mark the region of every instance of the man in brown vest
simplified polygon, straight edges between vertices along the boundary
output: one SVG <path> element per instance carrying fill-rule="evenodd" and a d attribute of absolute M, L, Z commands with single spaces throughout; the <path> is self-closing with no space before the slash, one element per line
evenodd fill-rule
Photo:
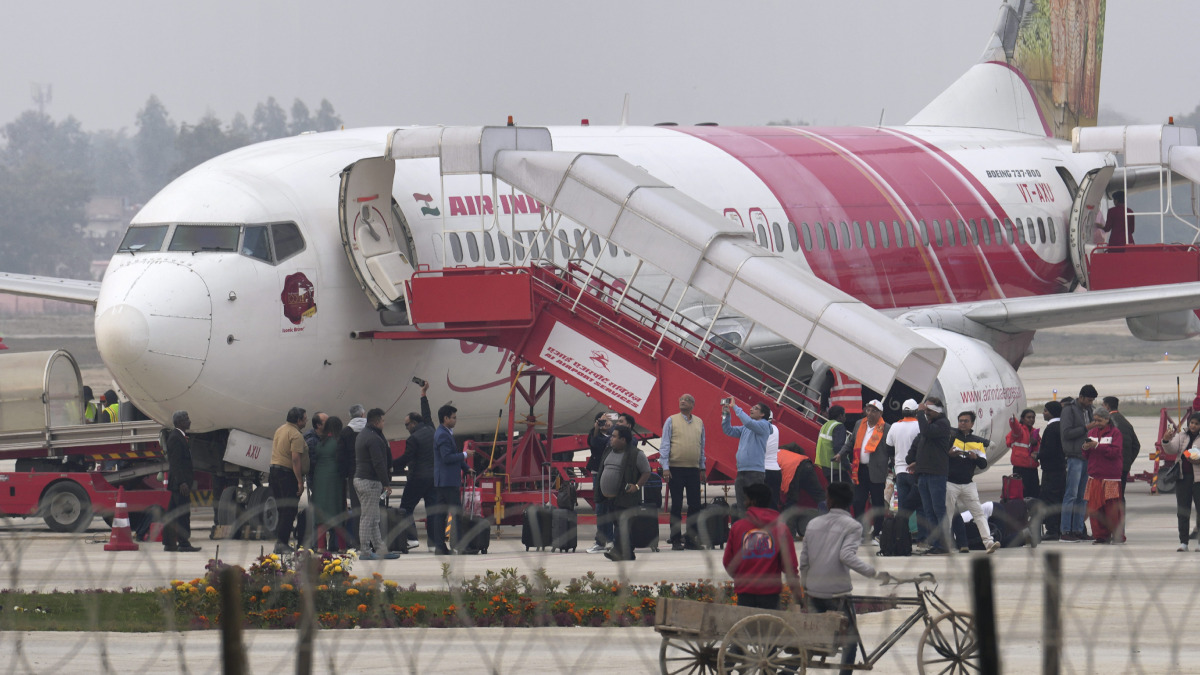
<path fill-rule="evenodd" d="M 682 503 L 686 489 L 689 518 L 699 513 L 701 499 L 700 484 L 704 480 L 705 460 L 704 448 L 705 438 L 703 421 L 692 414 L 695 406 L 695 398 L 690 394 L 684 394 L 679 401 L 680 412 L 666 419 L 661 437 L 660 458 L 664 478 L 668 484 L 670 498 L 671 550 L 684 550 L 684 544 L 681 525 L 682 517 Z"/>

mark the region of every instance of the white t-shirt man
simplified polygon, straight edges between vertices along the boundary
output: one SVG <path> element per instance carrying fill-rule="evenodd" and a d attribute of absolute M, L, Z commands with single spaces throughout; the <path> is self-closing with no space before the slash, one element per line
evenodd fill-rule
<path fill-rule="evenodd" d="M 892 424 L 885 442 L 895 448 L 895 474 L 899 475 L 907 471 L 906 456 L 919 432 L 919 425 L 915 418 L 906 418 Z"/>

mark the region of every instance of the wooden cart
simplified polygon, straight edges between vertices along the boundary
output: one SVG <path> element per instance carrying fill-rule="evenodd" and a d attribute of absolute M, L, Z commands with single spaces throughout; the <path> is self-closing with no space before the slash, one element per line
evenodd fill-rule
<path fill-rule="evenodd" d="M 812 655 L 832 656 L 837 650 L 838 635 L 845 631 L 847 620 L 841 613 L 806 614 L 795 611 L 777 611 L 672 598 L 660 598 L 656 610 L 655 629 L 662 637 L 660 652 L 660 668 L 663 675 L 741 672 L 776 673 L 804 673 Z"/>

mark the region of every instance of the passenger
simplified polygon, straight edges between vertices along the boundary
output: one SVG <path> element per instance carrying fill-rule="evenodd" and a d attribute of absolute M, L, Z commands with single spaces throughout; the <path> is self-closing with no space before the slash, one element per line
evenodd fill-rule
<path fill-rule="evenodd" d="M 909 522 L 913 513 L 920 513 L 922 508 L 920 495 L 917 485 L 917 478 L 915 474 L 908 472 L 907 456 L 920 430 L 916 417 L 918 405 L 914 399 L 906 399 L 902 405 L 902 419 L 892 424 L 885 439 L 888 445 L 894 447 L 894 470 L 898 509 L 897 516 L 903 524 Z M 921 518 L 917 518 L 917 541 L 923 541 L 926 537 L 925 521 Z"/>
<path fill-rule="evenodd" d="M 1123 519 L 1119 475 L 1123 459 L 1123 444 L 1120 430 L 1113 424 L 1108 410 L 1101 408 L 1094 412 L 1094 425 L 1082 447 L 1082 451 L 1087 462 L 1088 478 L 1086 489 L 1086 500 L 1094 539 L 1093 544 L 1124 543 L 1120 538 L 1121 524 Z"/>
<path fill-rule="evenodd" d="M 685 492 L 687 501 L 689 517 L 697 517 L 701 503 L 701 484 L 704 479 L 705 463 L 705 432 L 703 420 L 692 414 L 695 407 L 695 398 L 690 394 L 684 394 L 679 401 L 679 412 L 667 418 L 663 427 L 660 449 L 660 462 L 670 495 L 670 542 L 674 551 L 684 550 L 685 546 L 682 524 L 682 511 Z"/>
<path fill-rule="evenodd" d="M 324 437 L 322 430 L 328 415 L 319 411 L 312 414 L 312 428 L 304 433 L 304 438 L 311 457 L 311 454 Z"/>
<path fill-rule="evenodd" d="M 868 578 L 878 578 L 885 584 L 890 577 L 886 572 L 878 571 L 856 554 L 862 536 L 864 526 L 848 513 L 853 497 L 853 490 L 847 482 L 835 482 L 827 488 L 829 512 L 816 518 L 809 524 L 800 556 L 799 565 L 803 588 L 807 595 L 810 612 L 819 613 L 834 611 L 843 613 L 849 620 L 848 630 L 843 634 L 841 675 L 849 675 L 858 649 L 859 638 L 856 625 L 853 601 L 850 595 L 853 587 L 849 573 L 851 569 Z"/>
<path fill-rule="evenodd" d="M 1040 491 L 1042 500 L 1048 507 L 1044 520 L 1045 532 L 1041 538 L 1046 541 L 1056 541 L 1060 539 L 1061 506 L 1065 491 L 1066 469 L 1066 460 L 1062 450 L 1062 443 L 1060 431 L 1060 419 L 1062 403 L 1051 400 L 1044 405 L 1043 418 L 1047 423 L 1041 436 L 1038 457 L 1042 471 Z"/>
<path fill-rule="evenodd" d="M 1032 408 L 1021 411 L 1019 419 L 1015 416 L 1009 419 L 1010 431 L 1005 438 L 1010 450 L 1010 459 L 1015 474 L 1021 477 L 1025 498 L 1040 498 L 1040 485 L 1038 475 L 1038 456 L 1041 440 L 1038 430 L 1034 428 L 1036 416 Z"/>
<path fill-rule="evenodd" d="M 874 514 L 871 538 L 877 540 L 882 529 L 883 515 L 888 507 L 884 500 L 884 494 L 887 476 L 891 466 L 894 449 L 885 441 L 891 427 L 882 418 L 882 402 L 876 399 L 866 404 L 866 416 L 858 421 L 852 434 L 848 434 L 846 443 L 834 458 L 834 462 L 842 462 L 845 457 L 851 458 L 851 479 L 854 485 L 854 515 L 866 522 L 868 498 Z"/>
<path fill-rule="evenodd" d="M 190 429 L 190 419 L 186 411 L 179 411 L 174 413 L 172 421 L 174 428 L 167 438 L 166 446 L 168 463 L 168 477 L 167 488 L 170 494 L 162 535 L 164 549 L 169 552 L 196 552 L 202 550 L 190 543 L 191 526 L 190 521 L 190 497 L 194 484 L 194 474 L 189 440 L 187 433 Z"/>
<path fill-rule="evenodd" d="M 1200 422 L 1200 413 L 1193 413 L 1188 417 L 1186 429 L 1180 434 L 1174 427 L 1168 429 L 1162 440 L 1163 452 L 1174 457 L 1175 461 L 1183 462 L 1181 466 L 1181 474 L 1175 489 L 1180 544 L 1177 550 L 1181 552 L 1188 551 L 1190 535 L 1189 528 L 1192 508 L 1195 504 L 1198 520 L 1200 522 L 1200 484 L 1195 479 L 1195 465 L 1200 463 Z"/>
<path fill-rule="evenodd" d="M 467 460 L 469 456 L 468 451 L 459 451 L 452 432 L 457 422 L 457 409 L 448 404 L 440 407 L 438 413 L 439 425 L 434 434 L 435 459 L 434 478 L 437 496 L 437 505 L 435 512 L 434 533 L 445 533 L 448 520 L 452 515 L 461 514 L 461 496 L 462 472 L 468 469 Z M 444 539 L 435 537 L 434 555 L 448 555 L 452 553 L 445 543 Z"/>
<path fill-rule="evenodd" d="M 833 405 L 827 412 L 827 421 L 820 430 L 814 459 L 814 463 L 824 474 L 827 484 L 835 481 L 833 456 L 843 447 L 848 431 L 844 423 L 846 416 L 844 408 L 839 405 Z"/>
<path fill-rule="evenodd" d="M 803 597 L 798 572 L 798 561 L 791 533 L 776 510 L 771 509 L 768 503 L 772 498 L 770 490 L 765 484 L 752 484 L 747 487 L 746 494 L 749 506 L 746 516 L 733 524 L 723 554 L 723 568 L 733 578 L 737 605 L 778 611 L 782 587 L 781 573 L 790 588 L 792 597 L 798 602 Z"/>
<path fill-rule="evenodd" d="M 1125 490 L 1133 463 L 1140 453 L 1140 442 L 1135 431 L 1130 423 L 1123 414 L 1119 412 L 1119 398 L 1112 396 L 1106 396 L 1102 400 L 1105 409 L 1109 411 L 1112 422 L 1120 430 L 1123 441 L 1123 457 L 1121 481 L 1122 504 L 1125 500 Z"/>
<path fill-rule="evenodd" d="M 780 443 L 780 432 L 778 427 L 770 421 L 770 430 L 764 455 L 765 483 L 770 489 L 772 493 L 772 500 L 768 507 L 775 510 L 780 509 L 780 492 L 782 480 L 782 475 L 778 459 Z"/>
<path fill-rule="evenodd" d="M 1125 195 L 1123 191 L 1117 191 L 1112 194 L 1113 205 L 1107 212 L 1105 222 L 1101 229 L 1109 235 L 1107 243 L 1109 252 L 1124 252 L 1126 246 L 1135 244 L 1133 237 L 1135 226 L 1135 218 L 1132 211 L 1125 204 Z"/>
<path fill-rule="evenodd" d="M 615 536 L 613 520 L 609 517 L 608 504 L 600 488 L 600 474 L 602 458 L 610 446 L 614 424 L 618 419 L 618 414 L 603 411 L 596 414 L 593 426 L 587 437 L 590 453 L 586 468 L 593 475 L 593 489 L 597 527 L 594 545 L 585 552 L 590 553 L 602 553 L 612 549 Z"/>
<path fill-rule="evenodd" d="M 321 426 L 320 437 L 311 455 L 312 472 L 309 481 L 311 492 L 312 520 L 316 534 L 315 549 L 324 552 L 329 548 L 340 549 L 338 542 L 344 540 L 336 534 L 342 525 L 345 508 L 344 483 L 341 477 L 338 459 L 338 444 L 343 425 L 340 417 L 328 417 Z M 335 536 L 332 544 L 326 543 L 329 535 Z"/>
<path fill-rule="evenodd" d="M 917 474 L 918 488 L 922 502 L 922 511 L 928 532 L 926 540 L 918 549 L 917 553 L 948 554 L 951 542 L 948 536 L 949 524 L 945 510 L 950 449 L 953 441 L 950 426 L 943 413 L 942 400 L 936 397 L 928 397 L 918 407 L 916 415 L 920 432 L 906 457 L 907 471 Z"/>
<path fill-rule="evenodd" d="M 1066 477 L 1061 520 L 1061 541 L 1072 542 L 1091 540 L 1085 529 L 1087 463 L 1082 451 L 1088 432 L 1098 426 L 1093 421 L 1093 403 L 1097 393 L 1092 384 L 1082 386 L 1079 396 L 1070 404 L 1064 404 L 1060 424 L 1063 452 L 1066 458 Z"/>
<path fill-rule="evenodd" d="M 388 443 L 383 433 L 384 411 L 378 407 L 368 411 L 366 426 L 356 439 L 356 470 L 354 482 L 361 506 L 359 528 L 360 558 L 365 560 L 392 559 L 398 558 L 402 552 L 390 552 L 381 531 L 380 522 L 381 495 L 391 493 L 389 466 L 390 453 Z"/>
<path fill-rule="evenodd" d="M 641 490 L 649 478 L 651 472 L 647 458 L 634 443 L 632 430 L 626 426 L 617 426 L 613 433 L 610 449 L 602 459 L 600 487 L 605 499 L 609 502 L 608 515 L 609 521 L 618 524 L 614 529 L 615 541 L 613 548 L 605 552 L 605 557 L 614 561 L 633 561 L 635 557 L 629 531 L 620 522 L 622 512 L 637 506 L 641 501 Z"/>
<path fill-rule="evenodd" d="M 356 463 L 355 443 L 358 435 L 366 426 L 366 408 L 360 404 L 354 404 L 349 409 L 349 420 L 340 433 L 338 441 L 338 448 L 339 470 L 344 479 L 345 487 L 345 493 L 349 498 L 351 506 L 356 512 L 359 508 L 359 503 L 356 490 L 353 485 Z M 354 526 L 355 534 L 358 528 Z"/>
<path fill-rule="evenodd" d="M 97 417 L 99 408 L 94 400 L 94 396 L 93 391 L 90 386 L 84 386 L 82 390 L 84 406 L 83 416 L 85 424 L 92 424 L 98 422 Z"/>
<path fill-rule="evenodd" d="M 803 537 L 807 524 L 815 515 L 826 511 L 826 492 L 814 463 L 796 443 L 790 443 L 781 447 L 779 458 L 782 476 L 781 481 L 781 496 L 783 513 L 797 535 Z M 800 501 L 802 493 L 808 494 L 817 510 L 803 508 Z"/>
<path fill-rule="evenodd" d="M 401 509 L 405 512 L 406 521 L 402 526 L 405 532 L 416 531 L 409 525 L 418 503 L 423 500 L 426 513 L 426 525 L 427 545 L 431 551 L 436 547 L 437 537 L 431 516 L 437 503 L 434 474 L 435 451 L 431 409 L 427 398 L 428 382 L 421 386 L 420 413 L 410 412 L 406 416 L 404 425 L 409 434 L 405 452 L 393 465 L 395 473 L 408 468 L 407 480 L 401 499 Z M 419 547 L 419 540 L 407 540 L 408 548 Z M 443 541 L 445 535 L 443 530 L 441 537 Z"/>
<path fill-rule="evenodd" d="M 278 519 L 274 552 L 282 554 L 294 552 L 290 545 L 292 530 L 297 513 L 300 497 L 303 493 L 304 479 L 308 469 L 307 447 L 301 431 L 307 422 L 307 414 L 303 408 L 293 407 L 288 411 L 285 423 L 276 430 L 272 443 L 272 454 L 269 475 L 269 487 L 276 502 Z"/>
<path fill-rule="evenodd" d="M 739 516 L 746 509 L 745 489 L 747 485 L 765 483 L 765 461 L 766 445 L 770 435 L 770 410 L 764 403 L 754 404 L 748 414 L 732 402 L 732 398 L 727 398 L 722 404 L 722 429 L 725 434 L 739 439 L 736 461 L 737 473 L 735 479 L 736 510 Z M 731 413 L 737 415 L 743 424 L 735 427 L 731 424 Z"/>
<path fill-rule="evenodd" d="M 976 416 L 973 411 L 964 411 L 958 415 L 958 429 L 953 435 L 952 446 L 948 461 L 948 471 L 946 491 L 946 514 L 955 514 L 965 509 L 970 512 L 976 524 L 986 551 L 991 554 L 1000 548 L 1000 542 L 994 540 L 980 502 L 977 486 L 973 482 L 975 469 L 987 469 L 986 448 L 988 441 L 972 433 Z M 970 552 L 965 540 L 958 543 L 960 552 L 965 553 Z M 942 530 L 945 536 L 951 520 L 947 518 Z"/>

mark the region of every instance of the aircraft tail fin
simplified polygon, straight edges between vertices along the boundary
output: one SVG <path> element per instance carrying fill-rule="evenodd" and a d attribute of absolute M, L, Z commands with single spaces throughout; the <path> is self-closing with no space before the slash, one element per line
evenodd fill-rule
<path fill-rule="evenodd" d="M 1105 15 L 1105 0 L 1004 0 L 996 27 L 980 62 L 915 117 L 909 124 L 939 126 L 971 126 L 1017 130 L 1069 140 L 1071 129 L 1077 126 L 1094 126 L 1097 120 Z"/>

